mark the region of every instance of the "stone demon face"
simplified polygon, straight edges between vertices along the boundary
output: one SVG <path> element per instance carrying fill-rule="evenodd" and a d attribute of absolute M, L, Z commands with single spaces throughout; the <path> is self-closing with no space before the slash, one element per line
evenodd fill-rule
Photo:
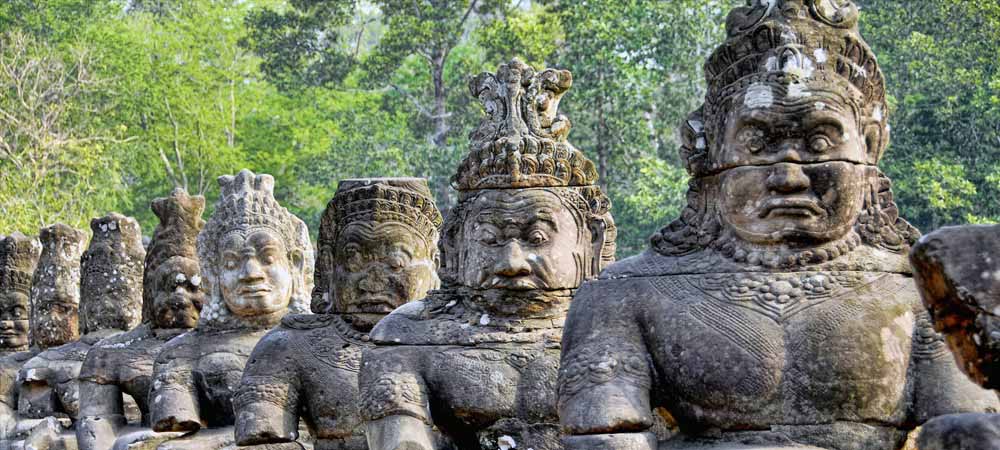
<path fill-rule="evenodd" d="M 435 257 L 437 250 L 428 240 L 428 236 L 421 236 L 412 228 L 400 223 L 390 222 L 354 222 L 349 224 L 339 233 L 335 253 L 334 281 L 332 287 L 336 303 L 335 310 L 342 313 L 351 314 L 362 321 L 366 317 L 375 321 L 396 308 L 410 301 L 423 298 L 429 289 L 435 288 L 437 284 Z"/>
<path fill-rule="evenodd" d="M 480 289 L 499 289 L 515 291 L 563 289 L 576 288 L 584 275 L 584 263 L 590 241 L 586 228 L 563 203 L 557 195 L 545 189 L 524 189 L 520 190 L 493 190 L 482 192 L 471 205 L 464 225 L 465 249 L 464 267 L 460 268 L 464 285 Z"/>
<path fill-rule="evenodd" d="M 158 267 L 153 279 L 156 284 L 153 308 L 154 313 L 153 322 L 155 328 L 168 329 L 174 328 L 178 329 L 195 327 L 199 318 L 199 313 L 205 301 L 206 296 L 202 284 L 198 261 L 182 257 L 172 257 Z"/>
<path fill-rule="evenodd" d="M 245 234 L 238 232 L 230 233 L 224 237 L 220 249 L 220 286 L 221 294 L 229 310 L 238 316 L 247 317 L 266 315 L 278 313 L 287 308 L 291 298 L 293 287 L 293 263 L 302 264 L 301 257 L 296 261 L 289 255 L 284 243 L 275 232 L 265 229 L 256 229 Z"/>
<path fill-rule="evenodd" d="M 851 228 L 862 208 L 864 191 L 867 185 L 866 146 L 854 110 L 839 95 L 828 92 L 790 89 L 786 92 L 763 85 L 754 85 L 747 90 L 728 114 L 720 160 L 726 169 L 720 174 L 721 189 L 720 208 L 722 221 L 742 239 L 752 243 L 765 244 L 786 241 L 804 243 L 823 243 L 843 237 Z"/>

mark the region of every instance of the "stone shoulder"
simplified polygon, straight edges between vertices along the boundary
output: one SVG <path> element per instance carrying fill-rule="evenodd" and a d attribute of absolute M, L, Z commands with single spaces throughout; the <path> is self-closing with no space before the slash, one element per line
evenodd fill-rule
<path fill-rule="evenodd" d="M 378 322 L 372 330 L 370 334 L 373 342 L 378 343 L 391 344 L 404 342 L 413 337 L 415 329 L 420 326 L 415 322 L 420 322 L 426 311 L 427 307 L 427 303 L 423 300 L 405 304 L 393 311 Z"/>

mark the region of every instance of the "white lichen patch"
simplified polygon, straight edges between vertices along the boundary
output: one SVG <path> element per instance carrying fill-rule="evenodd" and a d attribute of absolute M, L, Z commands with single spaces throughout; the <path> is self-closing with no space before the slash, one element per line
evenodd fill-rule
<path fill-rule="evenodd" d="M 759 109 L 772 107 L 774 103 L 774 94 L 772 88 L 766 84 L 758 83 L 752 85 L 748 88 L 744 98 L 744 106 L 751 109 Z"/>
<path fill-rule="evenodd" d="M 508 450 L 513 449 L 517 447 L 516 441 L 511 436 L 505 435 L 498 438 L 498 446 L 500 450 Z"/>
<path fill-rule="evenodd" d="M 480 317 L 479 322 L 479 324 L 483 326 L 487 326 L 490 322 L 490 318 L 488 314 L 484 314 Z"/>
<path fill-rule="evenodd" d="M 825 63 L 828 59 L 828 55 L 825 49 L 821 48 L 819 48 L 814 51 L 814 56 L 817 62 L 823 64 L 821 63 Z"/>

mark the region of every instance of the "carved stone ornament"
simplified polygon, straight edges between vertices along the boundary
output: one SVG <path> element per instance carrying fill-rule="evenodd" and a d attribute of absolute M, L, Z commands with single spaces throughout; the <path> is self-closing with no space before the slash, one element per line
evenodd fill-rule
<path fill-rule="evenodd" d="M 367 450 L 361 419 L 357 387 L 362 351 L 373 346 L 368 333 L 373 325 L 394 309 L 408 302 L 422 298 L 440 284 L 436 272 L 439 260 L 437 242 L 442 219 L 425 180 L 413 178 L 343 180 L 323 215 L 320 227 L 312 308 L 316 315 L 289 315 L 258 343 L 247 365 L 235 401 L 236 417 L 236 440 L 239 445 L 261 449 L 290 448 L 311 440 L 299 434 L 301 414 L 317 449 Z"/>
<path fill-rule="evenodd" d="M 900 449 L 912 427 L 940 414 L 981 411 L 999 406 L 995 395 L 972 384 L 962 375 L 933 327 L 912 283 L 906 254 L 919 233 L 898 215 L 889 181 L 876 166 L 889 140 L 884 80 L 873 53 L 857 32 L 858 9 L 850 0 L 755 0 L 730 12 L 726 39 L 710 57 L 705 68 L 708 88 L 704 104 L 682 125 L 682 156 L 691 177 L 687 206 L 679 218 L 652 237 L 649 251 L 609 266 L 596 281 L 585 283 L 575 294 L 563 335 L 559 390 L 559 412 L 566 449 L 630 449 L 831 448 L 842 450 Z M 677 424 L 679 435 L 659 444 L 650 429 L 660 415 Z"/>
<path fill-rule="evenodd" d="M 274 178 L 244 170 L 234 176 L 219 177 L 221 194 L 213 214 L 197 238 L 197 252 L 201 270 L 201 283 L 209 296 L 196 328 L 167 342 L 157 357 L 149 396 L 152 428 L 157 432 L 188 432 L 182 437 L 160 444 L 160 448 L 214 449 L 233 445 L 234 398 L 245 365 L 253 348 L 269 329 L 279 324 L 285 313 L 308 313 L 312 277 L 313 253 L 306 225 L 277 203 L 273 195 Z M 143 439 L 154 439 L 157 435 L 148 435 Z"/>
<path fill-rule="evenodd" d="M 911 256 L 917 285 L 937 329 L 944 334 L 960 368 L 977 383 L 989 389 L 1000 389 L 1000 226 L 965 226 L 944 228 L 923 237 L 913 249 Z M 1000 447 L 1000 414 L 957 414 L 942 416 L 931 420 L 923 428 L 918 443 L 920 450 L 943 450 L 947 449 L 984 450 Z"/>
<path fill-rule="evenodd" d="M 130 331 L 101 340 L 89 350 L 80 372 L 81 419 L 77 426 L 77 445 L 82 450 L 99 450 L 111 448 L 117 436 L 140 426 L 148 427 L 150 411 L 147 397 L 151 384 L 155 359 L 166 342 L 196 325 L 205 296 L 194 242 L 204 223 L 201 217 L 206 201 L 202 196 L 189 196 L 183 189 L 175 189 L 169 197 L 155 199 L 150 206 L 160 220 L 146 254 L 142 293 L 142 324 Z M 128 424 L 125 395 L 134 400 L 142 422 Z M 131 305 L 131 314 L 138 314 L 137 303 Z"/>
<path fill-rule="evenodd" d="M 452 181 L 459 194 L 459 202 L 445 221 L 441 243 L 443 288 L 386 316 L 371 332 L 377 347 L 364 354 L 360 379 L 361 402 L 370 449 L 464 449 L 526 448 L 549 450 L 561 448 L 555 405 L 555 385 L 562 323 L 572 294 L 582 281 L 593 277 L 614 258 L 614 225 L 607 196 L 596 185 L 597 175 L 592 162 L 566 140 L 570 121 L 558 113 L 559 100 L 573 83 L 568 71 L 550 69 L 538 72 L 516 59 L 491 74 L 482 74 L 471 81 L 472 94 L 482 102 L 487 115 L 471 137 L 470 151 Z"/>

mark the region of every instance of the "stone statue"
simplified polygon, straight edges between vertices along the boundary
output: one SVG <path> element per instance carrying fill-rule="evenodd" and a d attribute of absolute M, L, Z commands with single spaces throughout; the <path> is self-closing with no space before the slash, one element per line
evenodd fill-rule
<path fill-rule="evenodd" d="M 32 343 L 41 352 L 73 342 L 79 338 L 78 314 L 80 299 L 80 260 L 86 241 L 86 236 L 84 232 L 62 224 L 56 224 L 39 230 L 42 252 L 33 278 L 31 294 L 31 333 Z M 53 400 L 76 391 L 67 384 L 51 386 L 45 381 L 50 370 L 44 368 L 34 373 L 20 373 L 18 391 L 19 414 L 31 418 L 45 417 L 53 406 Z M 32 405 L 37 405 L 37 409 L 32 412 Z"/>
<path fill-rule="evenodd" d="M 29 322 L 31 281 L 41 252 L 41 244 L 35 239 L 16 232 L 9 236 L 0 237 L 0 440 L 9 439 L 13 434 L 16 424 L 16 376 L 23 363 L 34 354 L 29 351 Z"/>
<path fill-rule="evenodd" d="M 1000 389 L 1000 283 L 1000 226 L 964 226 L 944 228 L 926 236 L 914 247 L 911 256 L 916 283 L 937 329 L 944 334 L 960 368 L 977 383 L 989 389 Z M 918 441 L 919 450 L 988 450 L 1000 448 L 1000 414 L 969 413 L 946 415 L 930 420 L 924 426 Z"/>
<path fill-rule="evenodd" d="M 149 393 L 152 429 L 158 432 L 188 432 L 187 436 L 160 444 L 161 449 L 187 448 L 205 450 L 233 445 L 234 422 L 233 399 L 245 365 L 256 343 L 270 329 L 278 325 L 285 313 L 309 313 L 309 297 L 312 286 L 313 253 L 306 225 L 278 204 L 273 195 L 274 180 L 271 176 L 244 170 L 234 176 L 219 177 L 221 194 L 214 213 L 197 239 L 197 253 L 208 298 L 196 328 L 167 342 L 156 359 L 152 387 Z"/>
<path fill-rule="evenodd" d="M 708 88 L 704 104 L 684 123 L 682 156 L 692 177 L 687 204 L 680 218 L 652 237 L 652 248 L 641 255 L 618 262 L 578 290 L 566 322 L 559 382 L 559 410 L 566 449 L 707 449 L 754 448 L 899 449 L 915 426 L 940 414 L 997 408 L 997 397 L 973 385 L 961 373 L 931 324 L 911 280 L 907 252 L 919 233 L 898 216 L 889 181 L 876 167 L 889 139 L 884 80 L 874 55 L 857 31 L 858 9 L 851 0 L 770 0 L 734 9 L 727 20 L 727 40 L 711 55 L 705 67 Z M 654 419 L 652 410 L 678 424 L 680 435 L 659 445 L 649 429 Z"/>
<path fill-rule="evenodd" d="M 287 315 L 279 326 L 258 343 L 245 370 L 236 399 L 236 441 L 242 446 L 273 450 L 279 448 L 298 449 L 299 415 L 303 417 L 318 450 L 367 450 L 359 408 L 357 386 L 362 350 L 373 346 L 367 332 L 385 315 L 405 303 L 422 298 L 440 285 L 436 272 L 439 261 L 437 243 L 441 218 L 425 180 L 414 178 L 345 180 L 341 182 L 322 218 L 315 273 L 318 280 L 312 296 L 313 315 Z"/>
<path fill-rule="evenodd" d="M 39 419 L 49 416 L 66 417 L 76 421 L 79 416 L 79 400 L 78 379 L 83 361 L 91 346 L 102 339 L 134 328 L 140 320 L 141 300 L 141 283 L 145 253 L 141 243 L 141 231 L 137 220 L 115 213 L 91 220 L 92 240 L 80 260 L 79 324 L 82 337 L 57 347 L 48 348 L 25 363 L 20 373 L 21 389 L 19 412 L 24 417 Z M 54 303 L 51 310 L 56 311 Z"/>
<path fill-rule="evenodd" d="M 154 361 L 165 342 L 196 326 L 204 297 L 194 241 L 205 224 L 201 217 L 206 204 L 203 196 L 190 196 L 182 189 L 177 188 L 170 197 L 153 200 L 151 208 L 160 221 L 146 256 L 142 286 L 142 324 L 133 330 L 101 340 L 90 349 L 83 363 L 79 377 L 80 387 L 81 419 L 77 426 L 77 440 L 80 450 L 103 450 L 111 448 L 117 436 L 127 424 L 124 396 L 134 399 L 141 414 L 142 423 L 137 425 L 149 426 L 149 408 L 147 397 L 151 383 Z"/>
<path fill-rule="evenodd" d="M 471 81 L 472 94 L 482 102 L 487 115 L 471 137 L 471 149 L 452 181 L 461 198 L 444 223 L 441 246 L 443 263 L 440 273 L 444 286 L 421 301 L 407 304 L 384 318 L 371 332 L 377 347 L 364 353 L 360 379 L 362 409 L 371 450 L 432 449 L 560 449 L 555 386 L 563 320 L 574 290 L 613 259 L 615 230 L 607 197 L 595 184 L 598 176 L 592 162 L 566 140 L 571 122 L 558 112 L 559 100 L 573 83 L 569 71 L 551 69 L 537 72 L 517 59 L 500 67 L 496 74 L 482 74 Z"/>

